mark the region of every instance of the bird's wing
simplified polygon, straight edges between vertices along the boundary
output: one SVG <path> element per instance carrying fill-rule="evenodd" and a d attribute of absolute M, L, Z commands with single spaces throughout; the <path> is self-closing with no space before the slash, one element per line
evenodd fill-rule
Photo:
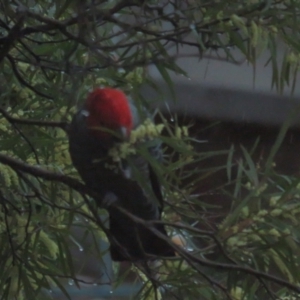
<path fill-rule="evenodd" d="M 144 219 L 155 219 L 159 218 L 158 209 L 158 205 L 149 194 L 154 193 L 157 198 L 159 196 L 158 182 L 152 183 L 155 174 L 150 175 L 147 161 L 143 158 L 139 156 L 129 158 L 127 165 L 134 167 L 135 171 L 132 177 L 125 176 L 123 171 L 116 172 L 115 170 L 111 170 L 106 166 L 111 162 L 108 156 L 108 146 L 97 138 L 90 135 L 85 124 L 86 116 L 80 111 L 74 117 L 70 127 L 69 136 L 69 147 L 73 163 L 82 178 L 90 188 L 94 189 L 100 196 L 97 200 L 100 204 L 107 193 L 112 193 L 116 195 L 121 206 L 140 217 Z M 149 191 L 152 185 L 156 187 L 155 191 Z"/>

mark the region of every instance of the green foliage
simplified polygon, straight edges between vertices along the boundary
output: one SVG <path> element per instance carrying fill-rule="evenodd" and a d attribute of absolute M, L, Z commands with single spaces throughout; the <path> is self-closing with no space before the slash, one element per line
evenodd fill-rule
<path fill-rule="evenodd" d="M 149 106 L 154 99 L 142 99 L 139 91 L 142 84 L 146 83 L 156 88 L 155 83 L 148 73 L 148 66 L 154 65 L 171 90 L 174 86 L 169 72 L 187 75 L 176 63 L 176 59 L 182 57 L 181 46 L 194 47 L 194 56 L 201 58 L 213 50 L 225 60 L 234 63 L 239 63 L 238 55 L 254 65 L 260 54 L 267 50 L 273 70 L 272 85 L 282 92 L 286 84 L 294 87 L 300 59 L 299 18 L 300 2 L 291 0 L 273 1 L 142 1 L 72 1 L 68 0 L 16 1 L 0 0 L 0 103 L 1 107 L 0 130 L 0 241 L 0 299 L 37 299 L 43 291 L 58 287 L 67 296 L 66 286 L 60 279 L 70 280 L 79 286 L 74 269 L 74 258 L 70 251 L 70 245 L 76 238 L 71 237 L 70 228 L 75 225 L 80 226 L 92 235 L 95 259 L 102 260 L 104 254 L 97 241 L 105 238 L 103 223 L 96 216 L 105 216 L 105 211 L 95 206 L 87 192 L 74 187 L 67 175 L 81 181 L 70 160 L 65 126 L 90 90 L 97 86 L 111 86 L 120 88 L 131 94 L 137 106 Z M 130 143 L 115 151 L 112 156 L 138 153 L 148 160 L 162 184 L 165 199 L 164 218 L 170 234 L 183 236 L 185 248 L 174 246 L 179 256 L 173 260 L 164 260 L 155 268 L 156 278 L 135 267 L 132 271 L 139 276 L 143 286 L 136 298 L 151 299 L 162 297 L 168 299 L 279 299 L 296 299 L 299 292 L 299 231 L 300 196 L 299 179 L 275 173 L 272 165 L 274 156 L 280 145 L 285 131 L 281 132 L 265 166 L 258 165 L 252 158 L 252 151 L 242 148 L 242 157 L 237 162 L 234 158 L 237 148 L 203 152 L 193 137 L 189 137 L 187 127 L 160 116 L 161 127 L 154 127 L 147 122 Z M 205 201 L 205 197 L 212 191 L 230 199 L 231 207 L 221 224 L 211 224 L 210 217 L 219 215 L 223 208 Z M 154 160 L 144 146 L 132 148 L 144 135 L 151 141 L 159 138 L 164 145 L 164 163 Z M 226 172 L 228 181 L 201 195 L 196 194 L 197 186 L 207 179 L 213 181 L 219 172 Z M 221 165 L 208 168 L 195 168 L 210 159 L 220 157 L 224 160 Z M 278 57 L 277 40 L 283 41 L 286 49 L 283 58 Z M 122 284 L 122 279 L 116 269 L 113 285 Z M 9 158 L 19 159 L 16 165 Z"/>

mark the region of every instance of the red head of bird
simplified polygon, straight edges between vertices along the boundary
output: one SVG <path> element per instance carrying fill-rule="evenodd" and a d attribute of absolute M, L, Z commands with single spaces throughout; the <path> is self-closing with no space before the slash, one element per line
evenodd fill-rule
<path fill-rule="evenodd" d="M 102 138 L 106 138 L 112 136 L 106 131 L 100 128 L 106 128 L 115 131 L 119 131 L 125 136 L 129 136 L 133 126 L 133 119 L 128 100 L 123 92 L 117 89 L 109 88 L 98 88 L 91 92 L 88 96 L 86 102 L 85 108 L 88 112 L 87 117 L 87 124 L 88 128 L 92 131 L 94 135 Z"/>

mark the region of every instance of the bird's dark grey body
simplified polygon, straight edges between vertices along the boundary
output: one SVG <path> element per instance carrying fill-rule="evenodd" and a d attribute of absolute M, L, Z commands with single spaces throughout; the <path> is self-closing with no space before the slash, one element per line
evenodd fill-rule
<path fill-rule="evenodd" d="M 145 181 L 148 185 L 148 189 L 156 189 L 150 194 L 145 192 L 134 178 L 127 177 L 121 172 L 116 172 L 107 168 L 105 164 L 109 150 L 117 140 L 112 138 L 102 140 L 91 133 L 86 124 L 86 116 L 81 109 L 74 117 L 71 124 L 69 132 L 69 145 L 71 157 L 74 165 L 82 178 L 89 187 L 99 194 L 98 199 L 95 199 L 99 205 L 107 204 L 102 201 L 108 202 L 112 199 L 115 200 L 113 205 L 105 205 L 109 213 L 110 232 L 113 238 L 111 241 L 111 252 L 113 260 L 133 260 L 145 258 L 145 253 L 152 255 L 171 256 L 175 255 L 172 248 L 168 244 L 142 225 L 137 223 L 116 208 L 116 206 L 120 206 L 132 214 L 144 220 L 160 220 L 161 210 L 159 206 L 160 189 L 153 174 L 149 177 L 151 171 L 148 167 L 148 163 L 140 157 L 132 157 L 133 161 L 140 171 L 140 175 L 145 177 Z M 166 235 L 165 229 L 161 224 L 155 227 L 162 233 Z"/>

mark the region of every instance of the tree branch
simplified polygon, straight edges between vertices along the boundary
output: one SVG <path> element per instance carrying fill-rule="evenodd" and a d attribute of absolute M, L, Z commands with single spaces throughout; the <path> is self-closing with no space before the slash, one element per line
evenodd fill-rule
<path fill-rule="evenodd" d="M 30 84 L 26 81 L 24 79 L 21 74 L 20 74 L 13 57 L 11 55 L 7 54 L 6 57 L 9 61 L 11 65 L 13 71 L 18 81 L 25 86 L 31 90 L 38 95 L 45 98 L 49 99 L 53 99 L 54 98 L 41 92 L 37 90 Z"/>
<path fill-rule="evenodd" d="M 6 56 L 9 52 L 11 48 L 14 44 L 16 40 L 20 38 L 21 34 L 21 29 L 23 25 L 25 17 L 24 13 L 23 15 L 19 15 L 18 19 L 14 26 L 9 30 L 9 34 L 7 36 L 0 39 L 0 64 L 2 61 Z M 6 28 L 7 30 L 9 29 L 7 28 Z"/>
<path fill-rule="evenodd" d="M 97 194 L 90 189 L 85 185 L 79 181 L 74 178 L 67 176 L 63 174 L 56 173 L 43 169 L 39 167 L 32 166 L 28 164 L 16 159 L 0 153 L 0 163 L 10 166 L 13 169 L 19 171 L 47 180 L 63 183 L 82 194 L 86 194 L 97 198 Z"/>
<path fill-rule="evenodd" d="M 265 279 L 286 287 L 298 293 L 300 292 L 300 288 L 293 284 L 285 280 L 257 270 L 252 268 L 234 264 L 217 263 L 206 259 L 206 260 L 196 256 L 190 253 L 181 247 L 175 244 L 167 237 L 154 227 L 155 221 L 146 221 L 137 217 L 126 210 L 118 206 L 115 206 L 116 208 L 136 222 L 141 224 L 150 229 L 155 234 L 174 248 L 174 250 L 182 256 L 191 266 L 195 263 L 208 267 L 221 270 L 234 271 L 238 271 L 255 276 L 255 277 Z M 97 199 L 97 194 L 79 181 L 71 177 L 65 175 L 52 172 L 36 167 L 32 166 L 21 161 L 0 153 L 0 162 L 11 167 L 12 169 L 27 173 L 34 176 L 47 180 L 63 183 L 82 194 L 86 194 Z"/>
<path fill-rule="evenodd" d="M 175 251 L 181 255 L 192 267 L 194 262 L 195 263 L 208 267 L 221 270 L 232 271 L 240 271 L 240 272 L 255 276 L 256 278 L 261 279 L 259 278 L 265 279 L 286 287 L 298 293 L 300 292 L 300 287 L 287 281 L 269 274 L 254 269 L 249 267 L 245 267 L 241 265 L 232 264 L 218 263 L 211 261 L 207 259 L 203 259 L 192 254 L 181 247 L 175 244 L 167 237 L 154 227 L 155 221 L 146 221 L 137 217 L 124 209 L 120 207 L 116 208 L 136 222 L 142 224 L 163 240 L 167 242 L 171 246 L 173 247 Z"/>
<path fill-rule="evenodd" d="M 0 108 L 0 112 L 5 118 L 9 123 L 14 124 L 32 125 L 44 127 L 56 128 L 60 128 L 66 132 L 68 132 L 69 123 L 65 122 L 44 121 L 31 120 L 27 119 L 23 119 L 15 118 L 11 116 L 2 108 Z"/>

